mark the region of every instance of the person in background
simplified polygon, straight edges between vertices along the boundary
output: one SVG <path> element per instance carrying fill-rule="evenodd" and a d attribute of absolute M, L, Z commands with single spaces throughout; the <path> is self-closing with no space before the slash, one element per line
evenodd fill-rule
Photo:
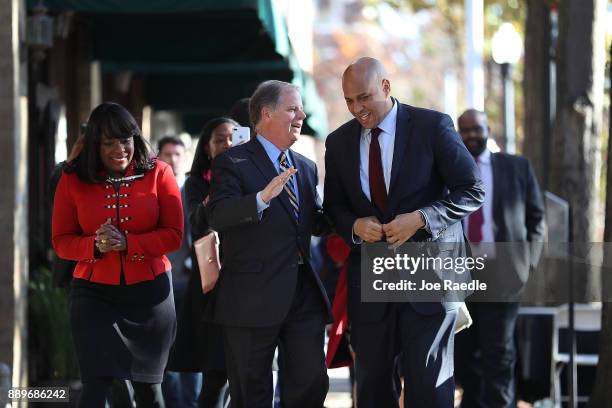
<path fill-rule="evenodd" d="M 347 270 L 350 248 L 338 234 L 332 234 L 325 239 L 325 264 L 321 275 L 332 304 L 332 311 L 334 318 L 334 322 L 328 330 L 329 339 L 327 345 L 326 364 L 328 368 L 349 367 L 349 382 L 351 389 L 351 406 L 355 408 L 356 396 L 356 391 L 354 377 L 354 355 L 350 348 L 350 338 L 347 309 Z M 323 279 L 324 273 L 327 279 Z"/>
<path fill-rule="evenodd" d="M 214 408 L 223 398 L 223 391 L 227 381 L 222 336 L 220 327 L 213 323 L 211 309 L 216 293 L 216 289 L 203 295 L 199 269 L 195 253 L 191 247 L 192 261 L 192 270 L 184 303 L 179 312 L 177 337 L 169 366 L 172 370 L 184 372 L 203 372 L 203 381 L 198 406 Z M 191 230 L 192 243 L 211 231 L 206 211 L 206 200 L 209 194 L 211 177 L 211 169 L 214 158 L 231 146 L 232 130 L 240 124 L 231 119 L 223 117 L 210 120 L 205 124 L 200 134 L 191 168 L 185 183 L 185 206 Z"/>
<path fill-rule="evenodd" d="M 545 232 L 544 207 L 542 195 L 530 163 L 527 158 L 501 153 L 493 153 L 486 147 L 490 132 L 486 113 L 470 108 L 458 118 L 459 131 L 464 143 L 479 167 L 485 187 L 485 201 L 483 206 L 467 218 L 464 223 L 470 243 L 486 245 L 488 258 L 484 271 L 473 270 L 473 278 L 487 283 L 489 298 L 469 302 L 468 306 L 474 321 L 473 326 L 456 337 L 455 365 L 457 382 L 463 387 L 462 408 L 481 407 L 494 407 L 503 408 L 516 407 L 516 396 L 515 371 L 516 355 L 514 336 L 519 307 L 520 296 L 529 275 L 529 271 L 537 265 Z M 494 242 L 504 243 L 492 248 Z"/>
<path fill-rule="evenodd" d="M 83 384 L 79 407 L 90 408 L 104 407 L 113 379 L 131 380 L 138 407 L 165 407 L 160 385 L 169 352 L 175 336 L 176 318 L 169 274 L 171 266 L 166 254 L 180 247 L 183 231 L 183 218 L 180 193 L 171 169 L 166 163 L 151 158 L 140 130 L 132 115 L 119 104 L 108 102 L 95 107 L 89 118 L 82 151 L 64 170 L 57 187 L 52 217 L 52 241 L 58 257 L 78 261 L 74 271 L 69 303 L 72 333 Z"/>
<path fill-rule="evenodd" d="M 255 134 L 253 125 L 251 123 L 249 115 L 249 106 L 250 98 L 246 97 L 238 100 L 234 104 L 230 110 L 230 117 L 234 120 L 241 126 L 250 128 L 250 132 L 251 138 L 254 138 L 256 134 Z"/>
<path fill-rule="evenodd" d="M 184 169 L 186 152 L 184 143 L 179 137 L 171 135 L 161 138 L 158 142 L 158 158 L 171 166 L 180 189 L 183 204 L 184 224 L 184 234 L 181 246 L 178 250 L 167 255 L 172 265 L 172 281 L 176 310 L 180 310 L 185 297 L 192 267 L 191 256 L 191 242 L 190 229 L 187 214 L 184 185 L 185 179 Z M 185 408 L 196 407 L 201 387 L 202 377 L 201 373 L 167 371 L 162 384 L 162 388 L 167 408 Z"/>
<path fill-rule="evenodd" d="M 187 212 L 184 210 L 184 237 L 181 246 L 178 250 L 167 255 L 171 262 L 172 266 L 172 279 L 176 308 L 180 311 L 180 306 L 185 293 L 191 269 L 190 246 L 191 242 L 189 225 L 187 221 Z M 185 146 L 182 140 L 176 136 L 166 136 L 158 141 L 158 159 L 170 165 L 175 177 L 181 193 L 183 204 L 185 201 L 184 191 L 185 175 L 183 171 L 185 163 Z"/>
<path fill-rule="evenodd" d="M 177 136 L 170 135 L 162 138 L 158 141 L 158 158 L 171 166 L 180 189 L 182 188 L 185 181 L 184 166 L 184 161 L 186 156 L 185 145 L 181 139 Z"/>

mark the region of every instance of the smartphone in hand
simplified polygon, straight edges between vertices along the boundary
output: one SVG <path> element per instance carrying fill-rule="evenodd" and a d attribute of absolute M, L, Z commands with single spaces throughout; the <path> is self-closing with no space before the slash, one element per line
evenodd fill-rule
<path fill-rule="evenodd" d="M 235 127 L 232 132 L 232 146 L 236 146 L 247 142 L 250 140 L 250 128 L 248 127 Z"/>

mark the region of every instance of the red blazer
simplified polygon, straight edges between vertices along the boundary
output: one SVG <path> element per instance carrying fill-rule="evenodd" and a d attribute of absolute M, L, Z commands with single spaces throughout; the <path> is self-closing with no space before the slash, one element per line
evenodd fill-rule
<path fill-rule="evenodd" d="M 53 245 L 60 258 L 79 261 L 72 276 L 98 283 L 119 285 L 122 264 L 126 283 L 131 284 L 154 279 L 158 275 L 171 269 L 171 264 L 165 254 L 180 248 L 183 232 L 183 213 L 180 193 L 171 167 L 156 159 L 154 168 L 145 173 L 143 177 L 121 183 L 117 193 L 110 183 L 83 183 L 75 173 L 64 173 L 59 181 L 55 195 L 52 223 L 52 235 Z M 108 219 L 127 236 L 127 250 L 122 252 L 113 251 L 94 257 L 95 231 Z M 132 164 L 126 172 L 126 177 L 134 175 Z"/>

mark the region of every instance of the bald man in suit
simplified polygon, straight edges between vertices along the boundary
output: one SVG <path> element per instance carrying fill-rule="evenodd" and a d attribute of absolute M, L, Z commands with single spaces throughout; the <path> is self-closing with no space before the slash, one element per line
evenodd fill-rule
<path fill-rule="evenodd" d="M 395 248 L 408 240 L 461 243 L 465 241 L 460 221 L 481 206 L 484 194 L 477 167 L 455 130 L 451 119 L 445 114 L 403 104 L 391 95 L 391 81 L 383 65 L 375 59 L 364 57 L 351 64 L 343 73 L 342 86 L 347 108 L 354 117 L 327 137 L 325 161 L 326 167 L 324 209 L 332 220 L 337 231 L 351 247 L 348 265 L 348 308 L 351 334 L 350 341 L 356 356 L 357 407 L 397 407 L 399 394 L 394 382 L 394 369 L 397 356 L 402 353 L 401 363 L 405 381 L 404 404 L 411 408 L 452 407 L 454 398 L 453 363 L 454 324 L 457 316 L 457 303 L 434 302 L 388 303 L 363 303 L 360 298 L 360 255 L 362 242 L 386 242 Z"/>

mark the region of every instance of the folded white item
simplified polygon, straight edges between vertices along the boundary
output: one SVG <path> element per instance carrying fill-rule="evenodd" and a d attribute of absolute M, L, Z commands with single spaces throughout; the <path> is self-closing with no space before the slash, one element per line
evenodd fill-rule
<path fill-rule="evenodd" d="M 473 321 L 470 314 L 466 304 L 462 302 L 458 310 L 458 314 L 457 319 L 455 323 L 454 329 L 456 333 L 468 328 L 472 325 Z"/>

